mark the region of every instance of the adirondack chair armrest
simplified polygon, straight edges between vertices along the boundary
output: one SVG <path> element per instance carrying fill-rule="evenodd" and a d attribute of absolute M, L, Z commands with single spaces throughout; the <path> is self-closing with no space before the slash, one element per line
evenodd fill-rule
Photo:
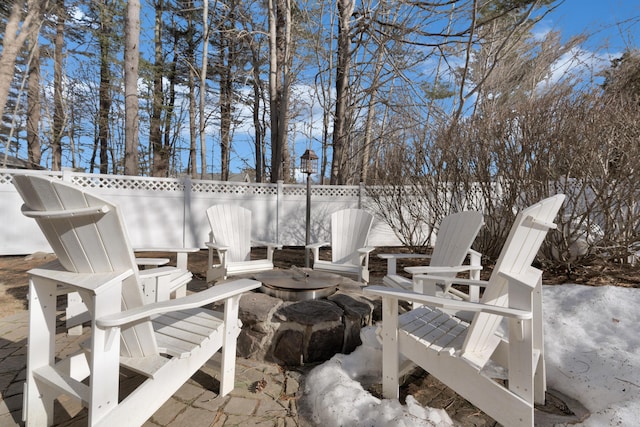
<path fill-rule="evenodd" d="M 134 249 L 134 252 L 164 252 L 175 253 L 177 260 L 176 265 L 178 268 L 187 270 L 188 260 L 188 253 L 195 253 L 200 251 L 200 248 L 191 247 L 193 248 L 138 248 Z"/>
<path fill-rule="evenodd" d="M 365 268 L 368 269 L 369 263 L 369 255 L 374 249 L 375 251 L 375 247 L 362 247 L 364 248 L 360 248 L 356 251 L 359 253 L 359 264 Z"/>
<path fill-rule="evenodd" d="M 449 284 L 453 284 L 484 287 L 488 286 L 489 281 L 458 278 L 454 278 L 442 276 L 432 275 L 426 275 L 418 274 L 413 277 L 416 280 L 420 280 L 438 282 Z"/>
<path fill-rule="evenodd" d="M 210 267 L 214 265 L 213 262 L 213 256 L 214 250 L 217 254 L 218 260 L 219 260 L 219 264 L 223 269 L 227 269 L 227 252 L 231 247 L 226 245 L 221 245 L 211 241 L 205 243 L 208 249 L 208 264 Z"/>
<path fill-rule="evenodd" d="M 468 252 L 468 253 L 470 256 L 474 256 L 481 257 L 482 255 L 481 253 L 473 249 L 469 249 Z"/>
<path fill-rule="evenodd" d="M 93 206 L 82 208 L 58 210 L 51 210 L 37 211 L 31 210 L 25 203 L 21 207 L 21 211 L 23 215 L 29 218 L 40 219 L 38 218 L 47 219 L 60 219 L 72 217 L 77 217 L 99 215 L 103 215 L 110 211 L 110 207 L 105 205 L 100 207 Z"/>
<path fill-rule="evenodd" d="M 330 242 L 316 242 L 318 243 L 313 243 L 305 246 L 306 251 L 307 250 L 311 250 L 311 251 L 313 255 L 313 261 L 314 263 L 318 261 L 319 259 L 319 250 L 321 247 L 330 246 Z"/>
<path fill-rule="evenodd" d="M 141 279 L 156 278 L 164 276 L 169 275 L 176 271 L 174 267 L 168 266 L 160 266 L 162 267 L 152 268 L 148 269 L 139 271 L 139 275 Z"/>
<path fill-rule="evenodd" d="M 170 300 L 153 303 L 109 315 L 96 320 L 96 325 L 102 328 L 107 328 L 120 327 L 149 317 L 153 315 L 196 308 L 233 297 L 260 287 L 263 283 L 249 279 L 241 279 L 211 287 L 203 291 L 191 294 L 184 297 Z"/>
<path fill-rule="evenodd" d="M 481 312 L 503 316 L 520 320 L 527 320 L 532 319 L 533 315 L 531 311 L 517 309 L 513 308 L 496 306 L 485 304 L 466 301 L 461 301 L 445 298 L 426 295 L 410 291 L 380 286 L 369 286 L 364 288 L 364 292 L 379 296 L 385 298 L 391 298 L 420 303 L 424 305 L 447 310 L 475 312 Z"/>
<path fill-rule="evenodd" d="M 108 288 L 113 284 L 122 281 L 133 274 L 133 270 L 129 269 L 122 271 L 118 271 L 106 273 L 80 273 L 70 272 L 64 269 L 57 260 L 42 266 L 28 271 L 29 275 L 42 280 L 47 280 L 53 283 L 73 288 L 74 289 L 87 291 L 96 294 L 100 293 L 102 289 Z"/>
<path fill-rule="evenodd" d="M 428 254 L 408 254 L 404 253 L 400 254 L 386 253 L 376 255 L 380 258 L 387 260 L 387 275 L 391 276 L 397 274 L 397 260 L 402 259 L 428 259 L 432 256 Z"/>
<path fill-rule="evenodd" d="M 478 278 L 479 274 L 478 266 L 473 266 L 463 265 L 465 266 L 447 267 L 442 267 L 436 266 L 430 267 L 424 272 L 429 274 L 413 274 L 413 290 L 428 295 L 436 295 L 437 289 L 437 284 L 442 284 L 445 291 L 466 301 L 479 302 L 480 288 L 488 285 L 488 281 L 482 281 L 475 277 L 467 279 L 452 277 L 450 273 L 455 273 L 468 271 L 473 275 L 475 270 Z M 453 284 L 467 286 L 469 290 L 465 293 L 458 290 L 452 287 Z M 449 276 L 438 276 L 439 273 L 449 273 Z M 422 267 L 417 267 L 417 269 L 425 269 Z"/>
<path fill-rule="evenodd" d="M 212 260 L 213 252 L 211 251 L 216 251 L 221 264 L 224 265 L 226 264 L 225 261 L 227 251 L 230 249 L 230 246 L 225 245 L 221 245 L 214 242 L 205 242 L 206 245 L 209 251 L 209 264 L 212 265 Z"/>
<path fill-rule="evenodd" d="M 514 274 L 509 274 L 506 272 L 501 272 L 500 275 L 508 279 L 510 286 L 516 286 L 522 289 L 529 290 L 534 287 L 542 277 L 542 271 L 533 267 L 531 267 L 524 272 L 518 275 Z"/>
<path fill-rule="evenodd" d="M 196 247 L 188 248 L 182 248 L 162 247 L 155 247 L 151 248 L 135 248 L 133 252 L 161 252 L 184 253 L 194 253 L 199 251 L 201 249 Z"/>
<path fill-rule="evenodd" d="M 157 267 L 165 265 L 169 263 L 170 259 L 168 258 L 149 258 L 145 257 L 141 258 L 137 257 L 136 256 L 135 261 L 139 268 L 141 267 L 145 267 L 152 266 Z"/>
<path fill-rule="evenodd" d="M 221 245 L 214 242 L 205 242 L 205 243 L 208 248 L 213 249 L 219 251 L 226 252 L 230 247 L 226 245 Z"/>
<path fill-rule="evenodd" d="M 382 253 L 377 255 L 378 258 L 390 260 L 388 259 L 428 259 L 433 256 L 429 254 L 424 254 L 402 253 Z"/>
<path fill-rule="evenodd" d="M 413 275 L 422 274 L 426 274 L 430 275 L 440 273 L 456 273 L 470 271 L 478 271 L 482 270 L 482 266 L 478 265 L 462 265 L 458 266 L 421 266 L 407 267 L 403 270 Z"/>
<path fill-rule="evenodd" d="M 263 247 L 267 247 L 267 260 L 273 262 L 273 256 L 275 249 L 280 250 L 282 249 L 282 245 L 277 243 L 261 241 L 256 240 L 252 240 L 251 242 L 252 246 Z"/>

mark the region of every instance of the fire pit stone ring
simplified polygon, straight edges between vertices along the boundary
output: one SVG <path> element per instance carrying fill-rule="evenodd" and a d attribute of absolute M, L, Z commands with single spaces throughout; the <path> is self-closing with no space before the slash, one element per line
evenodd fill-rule
<path fill-rule="evenodd" d="M 381 319 L 381 300 L 364 294 L 363 284 L 339 275 L 294 267 L 288 270 L 277 270 L 255 273 L 251 277 L 262 282 L 263 286 L 255 291 L 244 294 L 239 302 L 239 318 L 243 325 L 237 341 L 237 354 L 242 357 L 277 363 L 283 366 L 300 366 L 327 360 L 337 353 L 350 353 L 361 343 L 360 332 L 363 327 L 369 326 Z"/>

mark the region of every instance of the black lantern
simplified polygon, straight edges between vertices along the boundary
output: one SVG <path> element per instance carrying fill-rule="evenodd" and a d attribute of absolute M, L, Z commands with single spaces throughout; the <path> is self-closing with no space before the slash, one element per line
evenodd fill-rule
<path fill-rule="evenodd" d="M 318 167 L 318 157 L 313 150 L 307 149 L 301 157 L 300 160 L 300 169 L 302 173 L 309 175 L 317 173 Z"/>
<path fill-rule="evenodd" d="M 306 219 L 305 242 L 305 246 L 309 246 L 310 234 L 310 224 L 311 190 L 311 183 L 310 176 L 318 172 L 318 157 L 313 150 L 307 149 L 301 157 L 300 160 L 300 172 L 307 174 L 306 203 Z M 306 248 L 305 267 L 310 268 L 310 261 L 309 252 Z"/>

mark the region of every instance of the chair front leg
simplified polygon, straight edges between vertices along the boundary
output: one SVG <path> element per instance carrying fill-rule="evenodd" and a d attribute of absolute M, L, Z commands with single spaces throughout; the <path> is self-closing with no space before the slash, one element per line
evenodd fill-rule
<path fill-rule="evenodd" d="M 53 425 L 54 393 L 45 386 L 39 387 L 34 375 L 35 370 L 48 366 L 53 366 L 55 355 L 55 336 L 56 284 L 44 279 L 29 277 L 29 328 L 27 346 L 27 369 L 23 410 L 23 420 L 29 425 Z"/>
<path fill-rule="evenodd" d="M 369 283 L 369 268 L 368 270 L 369 262 L 369 253 L 361 253 L 359 256 L 359 264 L 360 268 L 359 275 L 359 280 L 360 282 L 364 282 L 365 284 Z"/>
<path fill-rule="evenodd" d="M 85 318 L 87 314 L 87 308 L 78 292 L 71 292 L 67 294 L 67 306 L 65 310 L 66 318 L 66 325 L 68 334 L 71 335 L 78 336 L 82 334 L 82 324 L 86 319 Z"/>
<path fill-rule="evenodd" d="M 236 295 L 226 300 L 224 307 L 224 333 L 222 351 L 220 389 L 220 395 L 224 396 L 233 390 L 235 378 L 235 365 L 237 342 L 237 338 L 240 332 L 238 324 L 238 320 L 239 302 L 241 295 Z"/>
<path fill-rule="evenodd" d="M 227 275 L 227 269 L 226 248 L 215 247 L 209 246 L 208 251 L 208 267 L 206 277 L 206 282 L 214 282 L 220 279 L 226 279 Z M 219 264 L 214 264 L 213 259 L 213 252 L 215 251 L 218 258 Z"/>
<path fill-rule="evenodd" d="M 97 327 L 95 320 L 92 324 L 92 332 L 90 362 L 91 375 L 90 384 L 91 390 L 88 404 L 89 420 L 89 425 L 95 425 L 104 417 L 118 406 L 119 370 L 120 342 L 120 327 L 106 328 Z M 120 311 L 120 301 L 122 290 L 122 284 L 112 286 L 95 298 L 95 319 Z"/>
<path fill-rule="evenodd" d="M 267 247 L 267 260 L 271 262 L 273 262 L 273 258 L 274 252 L 276 247 L 271 245 L 270 245 L 268 246 Z"/>
<path fill-rule="evenodd" d="M 396 275 L 397 273 L 397 260 L 395 257 L 391 256 L 387 258 L 387 275 Z"/>
<path fill-rule="evenodd" d="M 226 279 L 227 275 L 228 262 L 227 255 L 227 250 L 225 249 L 218 249 L 217 254 L 218 252 L 218 258 L 219 258 L 223 273 L 223 279 Z"/>
<path fill-rule="evenodd" d="M 384 297 L 382 303 L 383 316 L 382 329 L 383 352 L 382 381 L 383 397 L 391 399 L 399 399 L 399 374 L 400 362 L 398 340 L 398 300 L 394 298 L 388 298 Z"/>
<path fill-rule="evenodd" d="M 319 261 L 319 252 L 320 248 L 318 247 L 312 247 L 310 249 L 312 253 L 313 264 L 315 265 L 316 262 Z"/>
<path fill-rule="evenodd" d="M 530 405 L 533 412 L 534 398 L 534 385 L 535 365 L 536 363 L 533 346 L 532 327 L 532 320 L 509 319 L 509 347 L 508 386 L 510 391 L 520 397 Z"/>
<path fill-rule="evenodd" d="M 539 355 L 535 368 L 534 381 L 534 401 L 539 404 L 544 404 L 545 400 L 545 393 L 547 389 L 546 378 L 545 351 L 544 347 L 543 328 L 542 293 L 542 279 L 540 278 L 533 292 L 533 309 L 534 315 L 533 326 L 533 348 L 538 351 Z"/>
<path fill-rule="evenodd" d="M 468 251 L 469 257 L 470 265 L 476 267 L 481 267 L 481 253 L 471 249 Z M 477 286 L 469 286 L 469 300 L 472 302 L 478 302 L 480 299 L 479 294 L 480 288 Z M 469 272 L 469 278 L 473 280 L 480 280 L 480 270 L 476 269 L 471 269 Z"/>
<path fill-rule="evenodd" d="M 523 399 L 530 405 L 533 414 L 534 396 L 534 378 L 537 362 L 534 350 L 534 319 L 523 320 L 510 318 L 508 322 L 509 345 L 508 370 L 508 382 L 509 390 Z M 512 279 L 509 283 L 509 307 L 532 312 L 533 311 L 534 291 Z"/>
<path fill-rule="evenodd" d="M 166 301 L 170 299 L 170 275 L 168 274 L 163 275 L 148 277 L 142 279 L 143 287 L 143 295 L 144 305 L 158 301 Z"/>
<path fill-rule="evenodd" d="M 177 252 L 176 257 L 176 267 L 180 269 L 187 270 L 188 268 L 188 252 Z"/>

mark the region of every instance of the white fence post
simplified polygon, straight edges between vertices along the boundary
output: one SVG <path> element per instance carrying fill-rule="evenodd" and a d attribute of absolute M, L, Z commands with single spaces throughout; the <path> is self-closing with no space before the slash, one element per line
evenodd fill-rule
<path fill-rule="evenodd" d="M 281 245 L 280 224 L 280 220 L 282 212 L 283 207 L 284 187 L 284 180 L 278 180 L 277 183 L 276 208 L 276 222 L 275 226 L 276 238 L 276 243 Z"/>
<path fill-rule="evenodd" d="M 187 247 L 187 226 L 188 222 L 191 217 L 192 213 L 192 183 L 190 175 L 183 175 L 183 211 L 182 234 L 182 241 L 183 247 Z"/>
<path fill-rule="evenodd" d="M 72 182 L 73 180 L 74 170 L 71 168 L 62 168 L 62 180 L 66 182 Z"/>

